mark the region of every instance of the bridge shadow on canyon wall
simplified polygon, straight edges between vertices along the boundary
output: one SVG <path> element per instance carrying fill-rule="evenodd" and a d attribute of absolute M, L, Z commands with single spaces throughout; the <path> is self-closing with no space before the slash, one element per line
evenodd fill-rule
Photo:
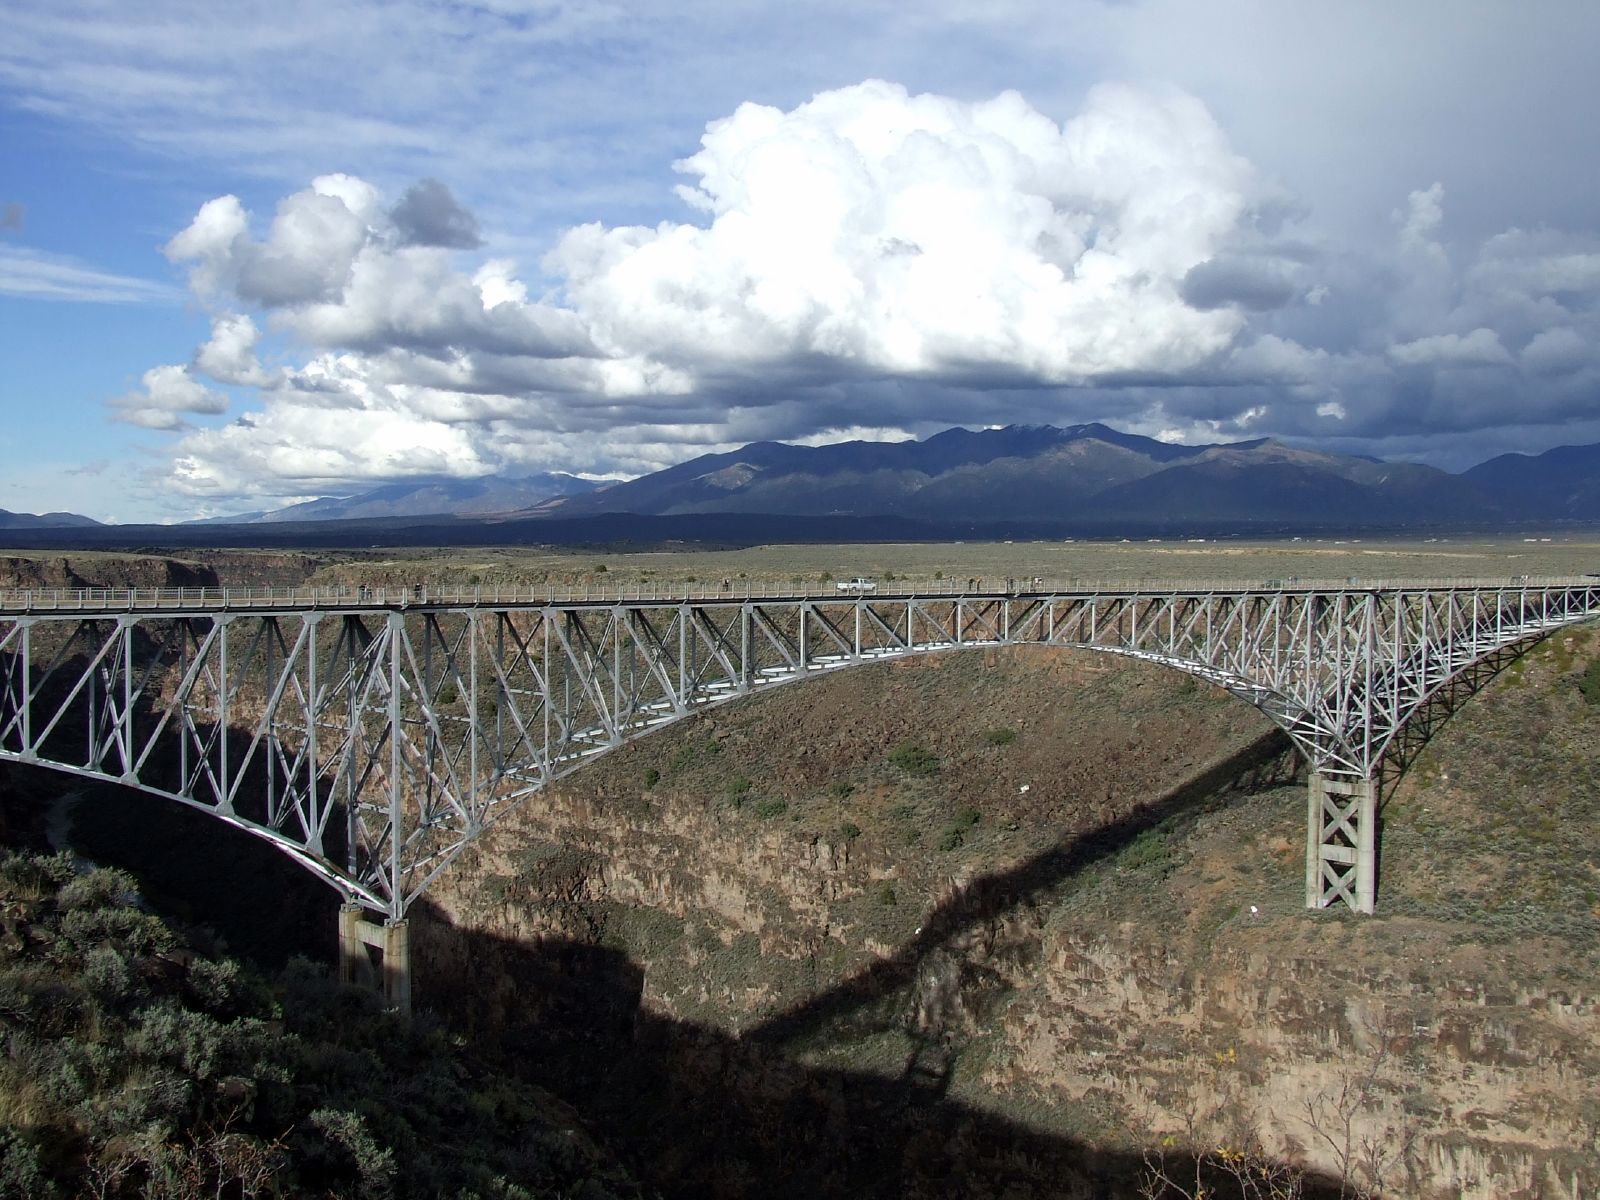
<path fill-rule="evenodd" d="M 999 1198 L 1136 1196 L 1149 1171 L 1144 1151 L 1107 1151 L 1074 1136 L 1043 1130 L 948 1094 L 958 1048 L 934 1034 L 914 1037 L 899 1073 L 823 1067 L 798 1059 L 797 1048 L 840 1034 L 850 1040 L 890 1028 L 913 1031 L 910 994 L 920 971 L 955 944 L 1060 887 L 1162 823 L 1216 803 L 1221 790 L 1281 785 L 1294 775 L 1294 757 L 1286 738 L 1274 733 L 1136 813 L 1054 845 L 1009 869 L 980 877 L 933 907 L 914 938 L 860 972 L 738 1035 L 671 1018 L 643 1007 L 644 971 L 622 953 L 606 946 L 557 939 L 515 940 L 458 925 L 426 902 L 413 908 L 420 995 L 513 1072 L 562 1096 L 653 1187 L 670 1197 L 968 1197 Z M 1306 1179 L 1307 1197 L 1339 1196 L 1337 1181 Z M 1168 1157 L 1175 1178 L 1194 1178 L 1193 1159 Z"/>

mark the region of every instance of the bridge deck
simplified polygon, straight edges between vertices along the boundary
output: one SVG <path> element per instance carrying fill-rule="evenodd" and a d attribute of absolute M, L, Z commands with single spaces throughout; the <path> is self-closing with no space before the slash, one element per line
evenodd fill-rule
<path fill-rule="evenodd" d="M 699 605 L 734 604 L 756 599 L 767 603 L 852 602 L 861 599 L 1002 599 L 1099 596 L 1317 594 L 1359 592 L 1508 591 L 1595 587 L 1599 573 L 1582 576 L 1514 576 L 1494 578 L 1328 579 L 1287 578 L 1262 580 L 1161 578 L 1100 580 L 1019 578 L 1012 587 L 962 587 L 960 581 L 880 584 L 872 591 L 841 590 L 827 583 L 803 587 L 742 580 L 727 587 L 619 587 L 549 588 L 422 584 L 410 586 L 22 589 L 0 590 L 0 616 L 40 613 L 111 614 L 160 612 L 178 616 L 222 612 L 335 612 L 488 609 L 688 603 Z"/>

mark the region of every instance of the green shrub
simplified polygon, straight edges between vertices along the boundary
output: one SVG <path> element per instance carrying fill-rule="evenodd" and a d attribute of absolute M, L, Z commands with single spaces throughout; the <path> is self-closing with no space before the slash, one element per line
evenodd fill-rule
<path fill-rule="evenodd" d="M 989 745 L 998 747 L 1012 744 L 1016 739 L 1017 735 L 1014 729 L 1002 727 L 989 730 L 985 733 L 984 738 Z"/>
<path fill-rule="evenodd" d="M 720 754 L 722 748 L 714 739 L 706 738 L 696 742 L 691 742 L 680 745 L 669 758 L 668 769 L 675 773 L 688 769 L 707 759 Z"/>
<path fill-rule="evenodd" d="M 975 826 L 980 822 L 982 814 L 980 810 L 974 806 L 966 805 L 959 809 L 955 816 L 955 822 L 957 826 L 969 828 Z"/>
<path fill-rule="evenodd" d="M 1600 706 L 1600 656 L 1591 660 L 1587 668 L 1579 680 L 1578 686 L 1580 692 L 1589 704 L 1595 706 Z"/>
<path fill-rule="evenodd" d="M 875 896 L 879 904 L 885 906 L 895 906 L 897 902 L 897 896 L 892 883 L 885 881 L 880 883 L 875 892 Z"/>
<path fill-rule="evenodd" d="M 768 798 L 757 801 L 753 807 L 757 816 L 764 819 L 768 819 L 782 815 L 788 811 L 788 802 L 780 798 Z"/>
<path fill-rule="evenodd" d="M 957 826 L 951 825 L 943 829 L 936 844 L 938 850 L 944 852 L 953 851 L 964 844 L 965 836 L 963 829 Z"/>
<path fill-rule="evenodd" d="M 852 841 L 861 836 L 862 831 L 858 825 L 850 821 L 846 821 L 840 827 L 839 832 L 841 837 L 847 841 Z"/>
<path fill-rule="evenodd" d="M 739 773 L 729 781 L 726 790 L 730 796 L 742 796 L 748 793 L 752 787 L 752 782 L 749 777 Z"/>
<path fill-rule="evenodd" d="M 130 905 L 138 895 L 137 882 L 125 872 L 110 868 L 97 868 L 89 873 L 66 882 L 58 896 L 58 904 L 64 911 L 100 909 Z"/>
<path fill-rule="evenodd" d="M 646 769 L 643 776 L 643 782 L 646 789 L 654 788 L 659 782 L 661 778 L 661 772 L 653 766 Z"/>
<path fill-rule="evenodd" d="M 920 744 L 912 741 L 905 741 L 896 746 L 890 753 L 889 760 L 894 766 L 909 775 L 916 776 L 931 776 L 939 771 L 939 762 L 933 754 Z"/>
<path fill-rule="evenodd" d="M 1169 850 L 1164 830 L 1158 827 L 1142 831 L 1118 856 L 1118 865 L 1127 870 L 1135 870 L 1161 862 L 1166 859 Z"/>

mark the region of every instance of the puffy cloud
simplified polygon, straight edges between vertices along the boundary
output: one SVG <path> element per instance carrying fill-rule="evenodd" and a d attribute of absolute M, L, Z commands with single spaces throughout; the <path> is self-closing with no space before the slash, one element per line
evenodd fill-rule
<path fill-rule="evenodd" d="M 172 260 L 190 264 L 190 285 L 200 297 L 256 304 L 272 315 L 275 323 L 315 349 L 409 347 L 442 353 L 470 349 L 548 357 L 593 353 L 577 315 L 528 300 L 509 263 L 489 264 L 474 277 L 456 271 L 447 248 L 414 244 L 415 228 L 403 234 L 390 224 L 375 188 L 361 180 L 337 174 L 318 178 L 309 189 L 289 196 L 280 205 L 264 240 L 252 237 L 249 215 L 235 196 L 207 201 L 187 228 L 170 241 L 165 250 Z"/>
<path fill-rule="evenodd" d="M 1185 302 L 1195 308 L 1204 310 L 1234 305 L 1252 311 L 1268 311 L 1284 307 L 1295 299 L 1300 290 L 1295 282 L 1293 265 L 1277 259 L 1261 257 L 1224 256 L 1197 264 L 1186 273 L 1181 283 L 1180 292 Z"/>
<path fill-rule="evenodd" d="M 708 127 L 699 152 L 676 165 L 698 180 L 679 194 L 711 217 L 709 226 L 581 227 L 567 234 L 546 260 L 604 347 L 667 358 L 749 365 L 821 357 L 867 371 L 919 376 L 992 373 L 1034 383 L 1079 384 L 1117 373 L 1166 374 L 1192 370 L 1226 348 L 1242 325 L 1236 313 L 1191 308 L 1180 294 L 1185 274 L 1220 251 L 1250 212 L 1257 181 L 1198 102 L 1189 97 L 1108 86 L 1094 89 L 1083 112 L 1060 128 L 1013 92 L 974 105 L 873 81 L 823 94 L 789 112 L 749 103 Z"/>
<path fill-rule="evenodd" d="M 424 179 L 409 188 L 389 214 L 400 236 L 410 244 L 472 250 L 482 244 L 477 219 L 468 211 L 459 205 L 445 184 L 435 179 Z"/>
<path fill-rule="evenodd" d="M 1523 349 L 1520 356 L 1521 363 L 1528 370 L 1536 374 L 1549 376 L 1570 374 L 1597 362 L 1597 349 L 1594 341 L 1581 335 L 1569 327 L 1559 327 L 1539 332 Z"/>
<path fill-rule="evenodd" d="M 240 299 L 270 307 L 335 298 L 343 291 L 356 256 L 369 237 L 365 217 L 376 195 L 369 185 L 346 176 L 327 176 L 315 180 L 311 189 L 290 196 L 279 205 L 266 241 L 257 243 L 249 237 L 247 213 L 236 196 L 221 197 L 204 205 L 190 226 L 167 243 L 167 255 L 176 261 L 192 261 L 191 285 L 204 296 L 227 290 Z"/>
<path fill-rule="evenodd" d="M 256 358 L 255 350 L 259 339 L 259 332 L 252 319 L 246 314 L 224 314 L 213 321 L 211 338 L 196 351 L 195 367 L 219 383 L 243 386 L 265 386 L 270 378 Z"/>
<path fill-rule="evenodd" d="M 191 428 L 181 414 L 220 414 L 228 409 L 227 399 L 205 387 L 185 366 L 165 365 L 152 368 L 142 375 L 143 390 L 120 397 L 112 403 L 114 418 L 126 423 L 152 429 L 177 430 Z"/>
<path fill-rule="evenodd" d="M 1436 335 L 1393 346 L 1389 349 L 1389 355 L 1395 362 L 1408 366 L 1436 366 L 1459 367 L 1509 365 L 1512 360 L 1494 331 L 1486 328 L 1478 328 L 1463 336 L 1452 333 Z"/>

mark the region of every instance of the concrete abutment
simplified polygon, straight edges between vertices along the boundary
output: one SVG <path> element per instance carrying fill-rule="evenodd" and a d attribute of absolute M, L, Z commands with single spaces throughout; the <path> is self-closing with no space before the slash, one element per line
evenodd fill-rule
<path fill-rule="evenodd" d="M 1342 900 L 1356 912 L 1371 915 L 1375 910 L 1377 871 L 1378 779 L 1322 774 L 1314 769 L 1309 773 L 1306 880 L 1306 902 L 1309 909 L 1323 909 Z"/>

